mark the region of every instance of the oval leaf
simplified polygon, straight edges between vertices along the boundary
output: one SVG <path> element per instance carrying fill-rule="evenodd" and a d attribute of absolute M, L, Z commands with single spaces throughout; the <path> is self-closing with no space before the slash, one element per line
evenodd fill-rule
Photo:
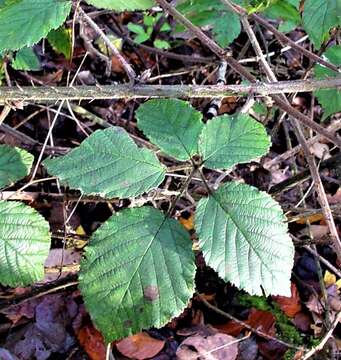
<path fill-rule="evenodd" d="M 219 276 L 252 294 L 262 295 L 261 285 L 267 294 L 290 296 L 290 279 L 293 262 L 294 248 L 291 240 L 287 232 L 287 226 L 284 222 L 285 218 L 279 205 L 267 194 L 249 185 L 237 183 L 226 183 L 208 198 L 200 200 L 196 212 L 195 225 L 199 238 L 199 244 L 204 256 L 206 263 L 218 272 Z"/>
<path fill-rule="evenodd" d="M 201 113 L 194 109 L 188 102 L 176 99 L 162 100 L 155 99 L 142 104 L 136 112 L 138 126 L 148 138 L 164 152 L 179 160 L 188 160 L 194 155 L 198 153 L 198 139 L 203 127 L 202 118 Z"/>
<path fill-rule="evenodd" d="M 50 240 L 49 225 L 40 214 L 30 207 L 18 202 L 0 201 L 0 284 L 11 286 L 22 286 L 30 284 L 43 279 L 44 275 L 44 263 L 48 255 L 50 247 Z"/>
<path fill-rule="evenodd" d="M 225 115 L 214 118 L 206 124 L 201 135 L 199 145 L 200 153 L 203 158 L 205 167 L 213 169 L 231 168 L 235 165 L 241 163 L 249 162 L 267 153 L 271 144 L 269 138 L 263 125 L 259 123 L 247 115 L 240 114 L 236 116 Z"/>
<path fill-rule="evenodd" d="M 42 38 L 46 36 L 50 30 L 58 28 L 65 20 L 71 9 L 71 1 L 65 0 L 13 0 L 5 0 L 0 9 L 0 51 L 7 50 L 16 50 L 25 46 L 30 46 L 36 43 Z"/>
<path fill-rule="evenodd" d="M 335 89 L 322 89 L 315 92 L 315 96 L 316 96 L 324 111 L 322 120 L 333 114 L 341 111 L 341 90 L 337 88 Z M 324 57 L 331 63 L 337 66 L 341 66 L 341 45 L 335 45 L 326 50 Z M 316 64 L 314 70 L 316 78 L 320 79 L 333 78 L 341 75 L 321 65 Z"/>
<path fill-rule="evenodd" d="M 28 71 L 39 71 L 41 68 L 40 62 L 38 57 L 35 53 L 32 47 L 24 47 L 17 52 L 14 60 L 13 60 L 11 65 L 13 69 L 17 70 Z"/>
<path fill-rule="evenodd" d="M 90 244 L 86 249 L 85 259 L 81 262 L 80 287 L 86 305 L 95 324 L 102 331 L 107 343 L 140 332 L 143 328 L 160 327 L 179 314 L 185 309 L 193 293 L 195 269 L 194 256 L 192 249 L 192 245 L 188 232 L 174 219 L 166 218 L 164 214 L 158 210 L 151 207 L 144 207 L 124 210 L 113 216 L 97 230 L 90 240 Z"/>
<path fill-rule="evenodd" d="M 341 25 L 341 0 L 305 0 L 304 4 L 303 19 L 304 28 L 317 49 L 320 48 L 322 43 L 327 37 L 331 28 Z"/>
<path fill-rule="evenodd" d="M 135 10 L 145 10 L 151 8 L 155 5 L 155 1 L 151 0 L 97 0 L 86 0 L 86 2 L 99 8 L 103 8 L 108 9 L 119 11 L 130 10 L 130 11 Z"/>
<path fill-rule="evenodd" d="M 86 194 L 97 195 L 108 198 L 117 197 L 125 198 L 137 196 L 156 187 L 164 180 L 165 174 L 165 167 L 158 160 L 156 156 L 152 151 L 145 149 L 139 149 L 124 129 L 117 127 L 113 127 L 105 130 L 97 130 L 78 147 L 65 156 L 54 159 L 46 160 L 44 164 L 50 173 L 60 178 L 63 183 Z"/>
<path fill-rule="evenodd" d="M 238 15 L 228 9 L 228 7 L 219 0 L 195 0 L 197 1 L 189 0 L 177 1 L 177 10 L 180 12 L 194 24 L 198 26 L 207 28 L 207 27 L 211 28 L 214 36 L 214 38 L 219 45 L 224 48 L 231 44 L 233 40 L 239 36 L 241 29 L 240 20 Z M 185 29 L 182 25 L 178 25 L 175 31 L 184 31 Z M 237 0 L 236 2 L 240 5 L 245 5 L 244 0 Z"/>
<path fill-rule="evenodd" d="M 12 184 L 26 176 L 30 173 L 32 165 L 34 160 L 34 156 L 28 152 L 22 149 L 16 147 L 12 147 L 7 145 L 0 145 L 0 189 L 4 187 Z"/>

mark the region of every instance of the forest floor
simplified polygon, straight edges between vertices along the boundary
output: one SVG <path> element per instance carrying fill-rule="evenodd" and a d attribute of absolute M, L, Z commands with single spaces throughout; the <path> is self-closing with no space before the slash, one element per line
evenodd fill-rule
<path fill-rule="evenodd" d="M 291 296 L 255 297 L 223 281 L 213 270 L 206 266 L 201 252 L 196 249 L 196 294 L 184 312 L 161 329 L 147 329 L 142 333 L 113 343 L 109 356 L 103 339 L 92 323 L 77 286 L 77 276 L 83 251 L 92 233 L 115 212 L 131 206 L 132 200 L 106 200 L 96 197 L 84 196 L 59 184 L 54 177 L 50 179 L 44 167 L 38 166 L 33 177 L 29 176 L 0 192 L 0 198 L 23 201 L 40 212 L 51 225 L 52 247 L 45 265 L 45 280 L 26 288 L 0 287 L 0 359 L 153 359 L 234 359 L 243 360 L 300 359 L 305 350 L 318 346 L 325 338 L 327 345 L 312 354 L 318 359 L 339 359 L 341 352 L 340 324 L 335 321 L 341 312 L 340 289 L 340 268 L 325 218 L 305 156 L 288 119 L 270 100 L 262 103 L 260 97 L 234 95 L 214 102 L 209 98 L 191 98 L 191 105 L 203 113 L 207 122 L 215 111 L 220 115 L 234 113 L 247 106 L 250 115 L 265 125 L 272 142 L 270 152 L 258 161 L 237 166 L 228 172 L 204 171 L 210 183 L 215 185 L 232 180 L 238 180 L 268 192 L 278 201 L 284 211 L 295 246 L 295 257 L 292 275 Z M 173 19 L 162 17 L 154 24 L 152 33 L 142 46 L 133 41 L 135 34 L 128 30 L 128 23 L 143 24 L 143 12 L 125 12 L 118 14 L 108 11 L 98 11 L 86 4 L 83 9 L 110 38 L 139 75 L 139 82 L 148 85 L 215 85 L 222 80 L 227 84 L 242 84 L 241 77 L 218 59 L 198 38 L 185 31 L 175 35 L 169 31 L 159 31 L 164 24 L 174 27 Z M 144 99 L 96 99 L 92 101 L 71 101 L 64 104 L 27 101 L 13 103 L 2 111 L 4 121 L 0 128 L 0 143 L 23 148 L 31 152 L 35 158 L 66 154 L 96 130 L 114 126 L 123 127 L 138 144 L 151 145 L 136 126 L 135 111 Z M 73 12 L 66 23 L 69 28 L 75 27 L 71 59 L 57 51 L 45 40 L 33 47 L 39 59 L 39 69 L 35 71 L 14 70 L 8 59 L 3 62 L 2 84 L 15 87 L 35 85 L 66 86 L 72 78 L 75 85 L 101 86 L 127 83 L 126 69 L 110 51 L 90 25 L 73 21 Z M 341 225 L 341 191 L 340 150 L 324 137 L 315 135 L 311 129 L 305 128 L 304 133 L 310 145 L 338 232 Z M 295 49 L 283 47 L 270 32 L 252 24 L 265 53 L 271 53 L 271 67 L 280 81 L 303 79 L 312 67 L 311 60 Z M 194 229 L 193 218 L 196 194 L 207 195 L 206 187 L 199 181 L 191 184 L 186 193 L 177 203 L 174 215 L 190 232 L 195 246 L 197 238 Z M 246 33 L 242 32 L 230 47 L 234 58 L 242 60 L 252 74 L 257 75 L 263 73 Z M 310 91 L 288 95 L 291 105 L 299 112 L 320 123 L 322 108 Z M 180 189 L 188 172 L 181 170 L 169 175 L 162 185 L 164 196 L 157 200 L 158 209 L 167 209 L 173 193 Z M 302 28 L 298 27 L 286 35 L 309 51 L 313 48 Z M 341 129 L 341 113 L 329 117 L 322 125 L 334 132 Z M 155 48 L 155 38 L 164 41 L 169 47 L 166 51 Z M 146 195 L 143 203 L 155 205 L 153 198 Z M 235 340 L 227 348 L 224 344 L 229 335 Z M 180 165 L 167 158 L 167 167 Z M 333 36 L 324 48 L 337 41 Z"/>

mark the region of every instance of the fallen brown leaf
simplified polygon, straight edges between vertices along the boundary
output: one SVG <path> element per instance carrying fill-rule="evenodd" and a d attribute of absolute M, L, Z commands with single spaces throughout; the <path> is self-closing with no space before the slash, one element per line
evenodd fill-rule
<path fill-rule="evenodd" d="M 81 328 L 77 335 L 80 344 L 91 360 L 106 360 L 106 348 L 103 337 L 92 325 L 88 325 Z"/>
<path fill-rule="evenodd" d="M 293 321 L 295 325 L 300 331 L 307 332 L 310 330 L 311 323 L 311 319 L 308 314 L 307 314 L 303 312 L 300 312 L 296 314 L 293 320 Z"/>
<path fill-rule="evenodd" d="M 165 341 L 153 338 L 145 332 L 143 332 L 130 336 L 116 343 L 116 347 L 121 354 L 131 359 L 144 360 L 153 357 L 159 353 L 163 348 L 165 344 Z"/>
<path fill-rule="evenodd" d="M 299 295 L 295 284 L 291 282 L 291 297 L 279 296 L 274 296 L 272 297 L 275 302 L 279 305 L 281 309 L 287 316 L 291 318 L 295 316 L 300 310 L 301 312 L 301 304 Z"/>
<path fill-rule="evenodd" d="M 237 358 L 238 352 L 238 343 L 234 337 L 221 333 L 217 333 L 217 334 L 205 337 L 198 335 L 193 336 L 189 337 L 182 342 L 179 347 L 176 354 L 178 360 L 196 360 L 200 358 L 200 360 L 233 360 Z"/>
<path fill-rule="evenodd" d="M 263 311 L 252 308 L 249 314 L 248 319 L 244 322 L 253 328 L 263 332 L 271 336 L 275 336 L 276 332 L 275 325 L 275 317 L 271 312 Z M 244 326 L 233 321 L 229 321 L 228 323 L 221 325 L 216 325 L 215 328 L 224 333 L 235 336 L 238 336 L 245 327 Z"/>

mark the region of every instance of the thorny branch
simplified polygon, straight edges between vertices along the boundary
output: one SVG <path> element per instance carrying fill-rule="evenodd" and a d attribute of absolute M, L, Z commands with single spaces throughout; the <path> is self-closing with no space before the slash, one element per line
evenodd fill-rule
<path fill-rule="evenodd" d="M 338 233 L 326 195 L 315 161 L 314 156 L 313 156 L 305 138 L 301 125 L 296 119 L 293 119 L 292 124 L 294 128 L 296 136 L 298 139 L 301 145 L 307 161 L 318 197 L 319 202 L 321 206 L 323 214 L 328 226 L 333 242 L 336 254 L 341 262 L 341 242 Z M 262 52 L 261 48 L 255 35 L 247 19 L 247 16 L 244 12 L 241 16 L 241 21 L 253 47 L 256 54 L 260 59 L 260 61 L 269 81 L 277 82 L 276 77 Z M 289 106 L 290 106 L 289 102 L 283 94 L 278 96 Z M 220 0 L 224 3 L 228 4 L 229 0 Z M 233 6 L 229 6 L 234 12 L 235 11 Z"/>
<path fill-rule="evenodd" d="M 267 68 L 265 58 L 261 51 L 256 51 L 259 59 L 263 60 L 267 74 L 273 82 L 267 83 L 258 83 L 251 73 L 238 63 L 230 54 L 220 47 L 164 0 L 156 0 L 159 4 L 200 39 L 215 54 L 239 74 L 249 80 L 252 84 L 244 85 L 189 86 L 191 85 L 172 86 L 132 85 L 136 79 L 136 73 L 99 27 L 83 10 L 79 9 L 80 16 L 102 37 L 124 68 L 130 81 L 130 85 L 123 85 L 88 87 L 48 87 L 0 88 L 0 104 L 6 105 L 12 101 L 29 101 L 82 100 L 105 99 L 126 99 L 155 97 L 200 98 L 222 98 L 235 95 L 251 94 L 259 96 L 281 94 L 273 97 L 278 106 L 287 113 L 318 133 L 318 137 L 322 135 L 341 148 L 341 140 L 330 131 L 315 123 L 306 116 L 300 113 L 291 106 L 282 94 L 287 93 L 313 91 L 325 88 L 341 88 L 341 78 L 337 78 L 322 80 L 311 80 L 278 82 L 271 74 L 271 67 Z M 250 17 L 272 32 L 278 38 L 311 59 L 335 71 L 340 72 L 339 68 L 298 45 L 281 33 L 260 16 L 253 13 Z M 321 194 L 323 187 L 314 159 L 310 158 L 306 140 L 301 138 L 301 146 L 305 151 L 313 178 L 317 185 L 318 193 L 322 198 L 321 205 L 322 209 L 326 210 L 325 194 Z M 53 291 L 77 284 L 76 277 L 71 277 L 57 284 L 52 284 L 50 289 L 45 288 L 15 300 L 24 301 L 31 296 L 40 296 L 48 291 Z M 305 355 L 306 360 L 322 348 L 331 336 L 341 318 L 340 312 L 320 344 Z M 201 298 L 202 302 L 208 307 L 226 317 L 242 324 L 248 328 L 246 324 L 208 303 L 205 299 Z M 286 346 L 301 350 L 300 348 L 282 341 L 249 327 L 250 330 L 263 337 L 279 342 Z M 248 28 L 246 15 L 243 8 L 232 6 L 241 15 L 246 29 Z M 193 170 L 179 193 L 182 193 L 190 182 L 195 170 Z M 14 303 L 1 303 L 0 307 L 12 305 Z M 175 201 L 170 206 L 170 212 L 174 211 Z M 331 214 L 330 210 L 325 215 L 327 219 Z M 232 4 L 226 0 L 220 0 L 226 4 Z M 204 184 L 208 186 L 204 179 Z"/>
<path fill-rule="evenodd" d="M 220 84 L 214 85 L 148 85 L 138 84 L 134 86 L 118 84 L 114 85 L 80 86 L 58 87 L 47 86 L 35 87 L 0 87 L 0 104 L 4 104 L 16 101 L 28 101 L 45 102 L 63 100 L 83 100 L 110 99 L 114 100 L 121 99 L 158 98 L 221 98 L 239 95 L 248 95 L 263 96 L 277 94 L 315 91 L 321 89 L 341 88 L 341 77 L 339 78 L 316 80 L 304 80 L 284 81 L 264 83 L 259 82 L 251 84 L 232 85 L 224 85 Z"/>

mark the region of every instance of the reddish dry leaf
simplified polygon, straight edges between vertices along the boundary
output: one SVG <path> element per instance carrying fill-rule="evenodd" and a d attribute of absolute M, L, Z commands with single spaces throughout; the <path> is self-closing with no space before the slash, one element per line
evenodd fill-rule
<path fill-rule="evenodd" d="M 244 322 L 253 328 L 263 332 L 271 336 L 275 336 L 276 331 L 275 326 L 275 318 L 271 312 L 263 311 L 252 308 L 249 314 L 248 319 Z M 228 323 L 221 325 L 216 325 L 215 327 L 222 332 L 234 336 L 238 336 L 244 328 L 244 326 L 233 321 L 229 321 Z"/>
<path fill-rule="evenodd" d="M 185 337 L 194 336 L 200 336 L 205 337 L 214 335 L 219 332 L 213 327 L 209 325 L 200 324 L 198 325 L 194 325 L 189 328 L 185 328 L 179 329 L 176 333 L 177 335 Z"/>
<path fill-rule="evenodd" d="M 20 304 L 12 306 L 1 311 L 1 313 L 5 314 L 7 317 L 9 319 L 15 324 L 20 321 L 23 317 L 27 319 L 33 319 L 35 314 L 35 309 L 41 300 L 39 299 L 31 299 Z"/>
<path fill-rule="evenodd" d="M 244 326 L 237 323 L 238 322 L 232 321 L 227 322 L 227 323 L 219 325 L 215 325 L 215 328 L 224 333 L 229 335 L 237 337 L 241 333 L 244 328 Z"/>
<path fill-rule="evenodd" d="M 273 340 L 268 341 L 264 342 L 259 342 L 258 345 L 259 350 L 262 355 L 263 355 L 264 359 L 271 360 L 275 360 L 282 359 L 284 354 L 287 350 L 287 347 Z"/>
<path fill-rule="evenodd" d="M 300 312 L 296 314 L 293 320 L 294 323 L 298 330 L 305 332 L 308 332 L 310 329 L 311 323 L 311 319 L 308 314 L 307 314 L 303 312 Z"/>
<path fill-rule="evenodd" d="M 252 327 L 253 328 L 263 332 L 271 336 L 275 336 L 276 332 L 275 325 L 275 318 L 273 314 L 271 312 L 263 311 L 255 309 L 251 309 L 248 319 L 246 323 Z"/>
<path fill-rule="evenodd" d="M 100 332 L 98 332 L 92 325 L 88 325 L 81 328 L 77 335 L 80 344 L 91 360 L 106 360 L 106 348 L 103 337 Z"/>
<path fill-rule="evenodd" d="M 211 336 L 206 337 L 199 335 L 189 337 L 182 342 L 179 347 L 176 354 L 178 360 L 195 360 L 200 358 L 202 360 L 233 360 L 237 358 L 238 352 L 238 343 L 234 337 L 222 333 L 218 333 Z"/>
<path fill-rule="evenodd" d="M 76 316 L 78 312 L 78 306 L 71 296 L 66 296 L 62 294 L 49 294 L 37 299 L 38 303 L 35 307 L 34 312 L 34 319 L 30 323 L 16 331 L 11 332 L 7 338 L 4 347 L 16 355 L 19 359 L 26 360 L 32 359 L 41 360 L 45 360 L 50 357 L 52 353 L 66 354 L 75 343 L 76 341 L 73 336 L 68 330 L 71 326 L 73 320 Z M 21 308 L 19 311 L 23 311 Z"/>
<path fill-rule="evenodd" d="M 133 335 L 122 340 L 117 343 L 116 346 L 118 350 L 123 355 L 129 358 L 133 359 L 142 360 L 150 358 L 156 356 L 163 348 L 165 344 L 165 341 L 153 338 L 146 333 L 142 332 L 135 335 Z"/>
<path fill-rule="evenodd" d="M 279 296 L 272 296 L 273 300 L 277 302 L 281 309 L 287 316 L 291 318 L 295 316 L 300 310 L 301 312 L 301 306 L 299 294 L 296 285 L 293 283 L 291 283 L 291 297 Z"/>
<path fill-rule="evenodd" d="M 116 56 L 114 56 L 111 58 L 112 66 L 112 72 L 115 73 L 124 73 L 124 69 L 121 63 Z"/>
<path fill-rule="evenodd" d="M 263 332 L 268 335 L 275 336 L 276 332 L 275 323 L 275 317 L 271 313 L 271 312 L 259 310 L 252 308 L 249 314 L 248 319 L 244 322 L 253 328 Z M 238 336 L 245 327 L 243 325 L 239 324 L 234 321 L 229 321 L 228 323 L 221 325 L 217 325 L 214 327 L 226 334 L 234 336 Z"/>

